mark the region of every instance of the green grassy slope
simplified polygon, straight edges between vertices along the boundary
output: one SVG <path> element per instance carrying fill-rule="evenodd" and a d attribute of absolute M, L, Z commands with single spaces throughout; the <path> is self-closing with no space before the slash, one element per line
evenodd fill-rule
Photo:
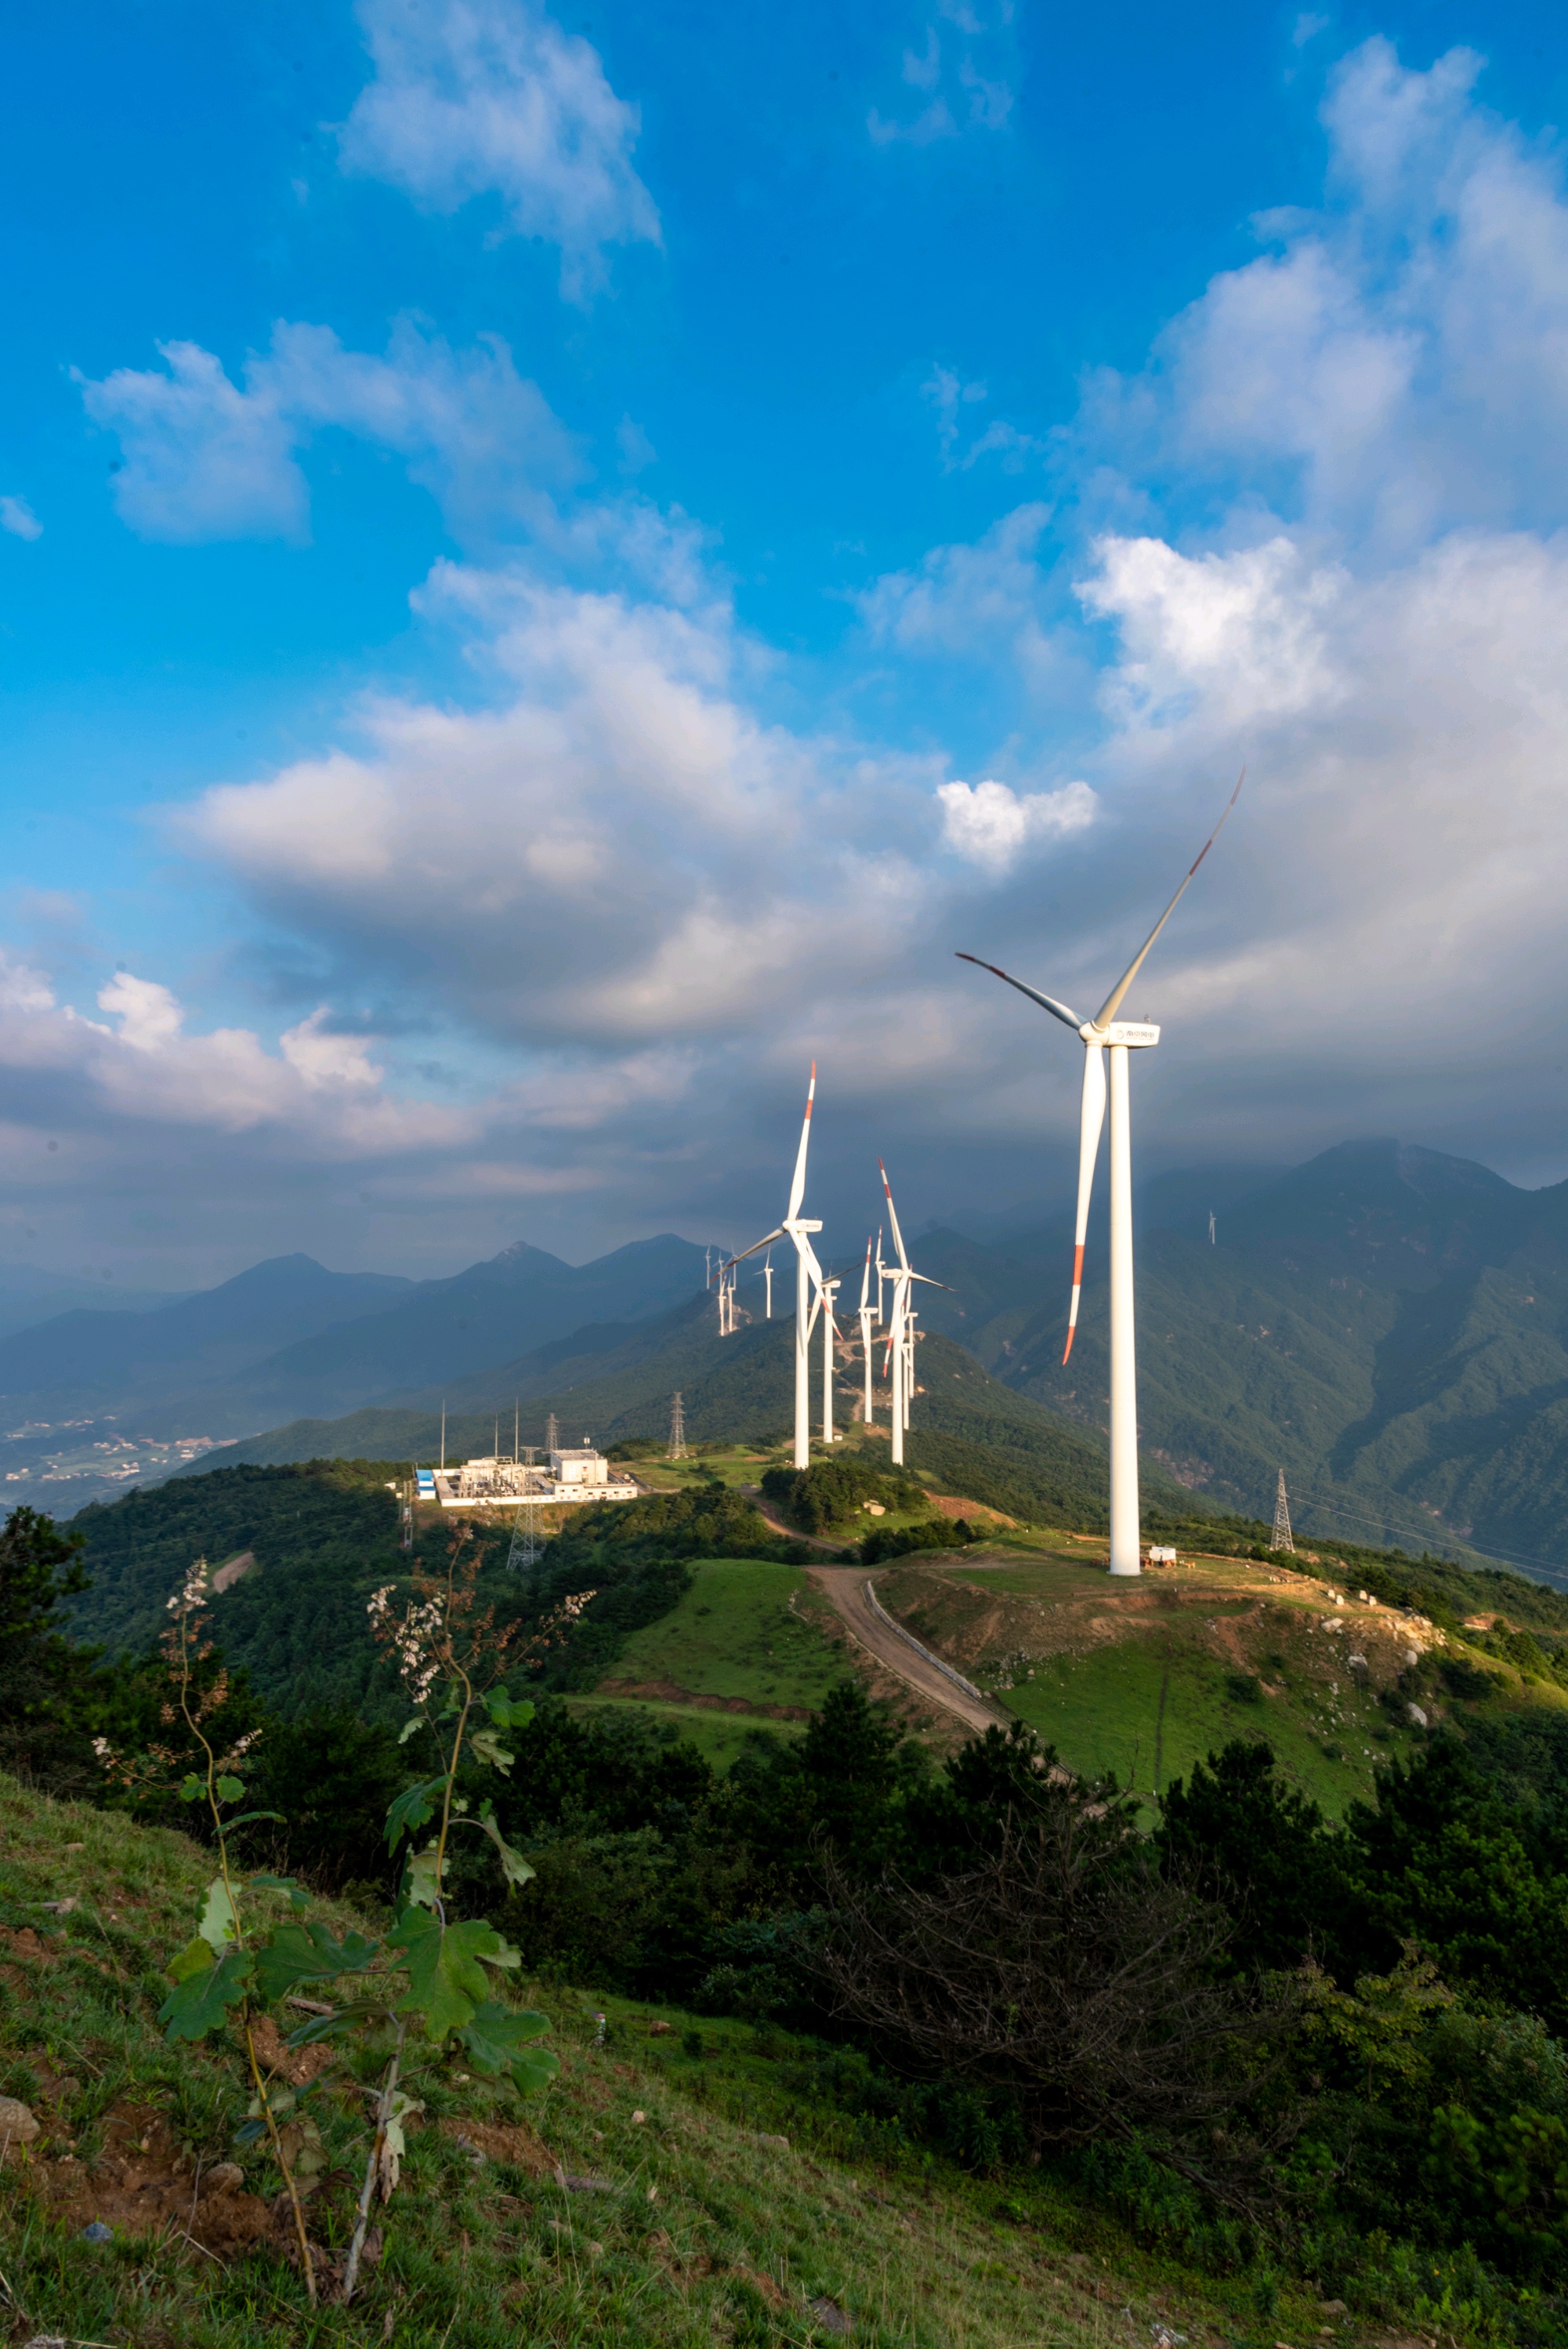
<path fill-rule="evenodd" d="M 0 1785 L 0 1930 L 8 1944 L 0 2018 L 0 2091 L 26 2100 L 42 2125 L 29 2157 L 0 2172 L 0 2263 L 14 2333 L 148 2349 L 292 2349 L 304 2341 L 471 2349 L 522 2339 L 566 2349 L 807 2349 L 846 2334 L 873 2349 L 1012 2349 L 1028 2342 L 1094 2349 L 1175 2323 L 1195 2341 L 1248 2334 L 1249 2280 L 1219 2288 L 1140 2253 L 1109 2218 L 1026 2172 L 1015 2178 L 975 2178 L 900 2147 L 894 2131 L 810 2093 L 810 2047 L 705 2017 L 694 2037 L 649 2038 L 650 2011 L 607 1996 L 520 1984 L 519 1995 L 551 2013 L 564 2067 L 554 2087 L 526 2104 L 444 2062 L 419 2075 L 400 2186 L 378 2215 L 386 2246 L 353 2308 L 310 2315 L 297 2273 L 270 2243 L 232 2240 L 266 2220 L 277 2183 L 264 2157 L 244 2150 L 240 2188 L 201 2199 L 201 2178 L 230 2159 L 250 2090 L 226 2039 L 171 2050 L 157 2033 L 163 1964 L 199 1913 L 211 1862 L 182 1837 Z M 320 2102 L 330 2167 L 310 2207 L 312 2237 L 330 2247 L 346 2241 L 366 2146 L 362 2095 Z M 1286 2286 L 1273 2330 L 1302 2340 L 1316 2317 L 1312 2297 Z M 139 2189 L 117 2189 L 100 2158 L 113 2145 L 129 2152 Z M 81 2240 L 89 2217 L 104 2211 L 114 2239 L 100 2248 Z M 314 1913 L 337 1929 L 368 1921 L 325 1901 Z M 593 2008 L 606 2014 L 605 2043 L 594 2044 Z"/>
<path fill-rule="evenodd" d="M 1531 1678 L 1491 1643 L 1437 1633 L 1427 1620 L 1358 1600 L 1353 1588 L 1336 1608 L 1327 1584 L 1277 1563 L 1198 1557 L 1118 1588 L 1083 1551 L 1011 1542 L 960 1565 L 906 1562 L 882 1578 L 882 1602 L 921 1638 L 1035 1729 L 1075 1772 L 1116 1778 L 1153 1796 L 1234 1737 L 1265 1737 L 1290 1781 L 1336 1816 L 1353 1798 L 1369 1796 L 1375 1767 L 1412 1750 L 1428 1733 L 1408 1711 L 1416 1703 L 1430 1723 L 1514 1711 L 1533 1714 L 1568 1713 L 1568 1692 L 1542 1674 Z M 1444 1663 L 1468 1664 L 1474 1699 L 1456 1698 Z"/>
<path fill-rule="evenodd" d="M 693 1562 L 693 1585 L 671 1613 L 630 1635 L 604 1687 L 612 1692 L 652 1684 L 766 1710 L 805 1714 L 816 1708 L 844 1668 L 830 1631 L 832 1622 L 800 1568 L 771 1562 L 725 1558 Z"/>

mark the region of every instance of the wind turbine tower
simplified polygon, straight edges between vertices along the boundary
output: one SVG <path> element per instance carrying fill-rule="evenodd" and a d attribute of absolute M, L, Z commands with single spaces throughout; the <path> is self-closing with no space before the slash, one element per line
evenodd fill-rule
<path fill-rule="evenodd" d="M 1208 1231 L 1209 1242 L 1212 1247 L 1216 1245 L 1216 1218 L 1213 1211 L 1210 1211 L 1208 1218 Z"/>
<path fill-rule="evenodd" d="M 811 1065 L 804 1117 L 786 1216 L 776 1229 L 729 1260 L 728 1269 L 788 1235 L 797 1252 L 797 1292 L 794 1397 L 795 1401 L 794 1465 L 800 1470 L 810 1465 L 810 1336 L 814 1322 L 813 1292 L 820 1300 L 824 1278 L 809 1236 L 821 1230 L 820 1219 L 807 1219 L 799 1214 L 804 1194 L 816 1075 L 815 1061 Z"/>
<path fill-rule="evenodd" d="M 858 1314 L 861 1330 L 864 1363 L 863 1423 L 868 1429 L 874 1425 L 872 1310 L 870 1301 L 870 1284 L 872 1262 L 872 1241 L 869 1236 Z"/>
<path fill-rule="evenodd" d="M 1159 1026 L 1118 1019 L 1121 1004 L 1156 940 L 1236 803 L 1245 769 L 1225 810 L 1140 949 L 1092 1019 L 1085 1020 L 1062 1003 L 971 954 L 958 956 L 997 976 L 1078 1034 L 1085 1049 L 1074 1268 L 1064 1364 L 1070 1355 L 1079 1309 L 1089 1201 L 1106 1108 L 1105 1051 L 1109 1050 L 1110 1298 L 1110 1574 L 1134 1577 L 1141 1572 L 1137 1421 L 1129 1074 L 1128 1050 L 1158 1046 Z"/>

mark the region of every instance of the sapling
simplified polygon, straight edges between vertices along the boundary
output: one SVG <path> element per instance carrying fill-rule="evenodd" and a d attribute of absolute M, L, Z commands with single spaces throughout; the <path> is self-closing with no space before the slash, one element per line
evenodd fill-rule
<path fill-rule="evenodd" d="M 453 1835 L 470 1827 L 488 1839 L 508 1886 L 526 1884 L 535 1871 L 504 1837 L 489 1797 L 474 1812 L 458 1785 L 466 1764 L 510 1774 L 516 1754 L 502 1742 L 532 1721 L 532 1702 L 508 1694 L 507 1669 L 536 1669 L 595 1594 L 571 1596 L 526 1640 L 478 1603 L 480 1553 L 459 1533 L 440 1575 L 417 1574 L 398 1613 L 388 1584 L 367 1602 L 374 1637 L 393 1660 L 412 1708 L 402 1740 L 428 1740 L 435 1770 L 401 1792 L 386 1815 L 388 1852 L 407 1847 L 392 1929 L 377 1942 L 351 1930 L 339 1940 L 324 1922 L 308 1919 L 309 1895 L 293 1879 L 263 1873 L 242 1878 L 231 1860 L 235 1830 L 275 1813 L 234 1812 L 245 1791 L 234 1773 L 249 1738 L 219 1754 L 203 1730 L 229 1693 L 222 1669 L 198 1692 L 199 1665 L 213 1652 L 203 1633 L 208 1567 L 199 1560 L 170 1604 L 176 1619 L 165 1645 L 180 1711 L 206 1762 L 178 1787 L 183 1800 L 206 1803 L 221 1861 L 194 1937 L 167 1970 L 174 1987 L 159 2014 L 170 2040 L 201 2040 L 232 2018 L 243 2036 L 256 2095 L 238 2139 L 254 2144 L 264 2133 L 285 2184 L 309 2299 L 318 2299 L 299 2179 L 320 2162 L 320 2135 L 295 2092 L 268 2085 L 256 2053 L 253 2023 L 259 2012 L 307 1986 L 332 1986 L 335 2000 L 289 2034 L 291 2051 L 333 2038 L 367 2051 L 389 2031 L 393 2043 L 374 2096 L 372 2137 L 339 2292 L 346 2303 L 356 2289 L 374 2200 L 388 2201 L 397 2183 L 407 2123 L 424 2107 L 408 2091 L 415 2067 L 459 2044 L 470 2068 L 490 2078 L 508 2073 L 521 2094 L 537 2091 L 559 2072 L 559 2057 L 537 2044 L 551 2027 L 542 2013 L 511 2008 L 492 1993 L 491 1974 L 518 1970 L 521 1958 L 484 1920 L 456 1920 L 449 1911 L 449 1857 Z M 120 1759 L 98 1740 L 99 1761 L 127 1786 L 175 1762 L 171 1750 L 155 1745 L 139 1764 Z M 258 1917 L 258 1895 L 286 1899 L 286 1913 Z"/>

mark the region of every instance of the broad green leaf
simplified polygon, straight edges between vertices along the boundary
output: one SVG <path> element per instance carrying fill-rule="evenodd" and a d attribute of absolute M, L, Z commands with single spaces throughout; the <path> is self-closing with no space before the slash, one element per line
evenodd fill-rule
<path fill-rule="evenodd" d="M 439 1851 L 437 1846 L 432 1845 L 421 1852 L 410 1855 L 407 1863 L 405 1884 L 408 1899 L 422 1907 L 434 1909 L 439 1899 L 438 1876 Z"/>
<path fill-rule="evenodd" d="M 425 1725 L 424 1716 L 417 1713 L 407 1722 L 400 1733 L 398 1741 L 399 1744 L 405 1744 L 416 1732 Z"/>
<path fill-rule="evenodd" d="M 169 2041 L 198 2041 L 223 2023 L 228 2010 L 240 2003 L 246 1994 L 254 1965 L 251 1952 L 232 1948 L 214 1963 L 208 1944 L 199 1938 L 193 1940 L 168 1970 L 176 1985 L 158 2013 Z"/>
<path fill-rule="evenodd" d="M 521 1886 L 532 1878 L 536 1872 L 521 1855 L 504 1839 L 492 1815 L 487 1811 L 478 1822 L 497 1850 L 505 1879 L 509 1884 Z"/>
<path fill-rule="evenodd" d="M 470 1733 L 468 1743 L 473 1754 L 508 1775 L 516 1758 L 515 1754 L 501 1745 L 494 1730 L 480 1729 Z"/>
<path fill-rule="evenodd" d="M 309 1905 L 310 1894 L 295 1878 L 280 1877 L 267 1872 L 260 1872 L 247 1878 L 247 1889 L 268 1890 L 288 1894 L 291 1907 L 297 1912 L 302 1911 Z M 282 1815 L 257 1814 L 258 1817 Z"/>
<path fill-rule="evenodd" d="M 407 1788 L 392 1804 L 387 1815 L 386 1834 L 388 1851 L 393 1853 L 405 1834 L 411 1835 L 434 1816 L 433 1797 L 445 1787 L 445 1776 Z"/>
<path fill-rule="evenodd" d="M 237 1802 L 242 1798 L 245 1791 L 242 1782 L 230 1775 L 221 1775 L 216 1782 L 216 1791 L 221 1800 L 226 1803 Z"/>
<path fill-rule="evenodd" d="M 270 1811 L 253 1811 L 237 1817 L 225 1820 L 222 1825 L 225 1836 L 230 1835 L 242 1826 L 262 1820 L 284 1821 L 284 1815 Z"/>
<path fill-rule="evenodd" d="M 178 1791 L 180 1799 L 187 1804 L 201 1799 L 206 1794 L 206 1781 L 201 1777 L 191 1773 L 182 1782 Z"/>
<path fill-rule="evenodd" d="M 510 2069 L 520 2089 L 526 2094 L 544 2085 L 560 2072 L 560 2057 L 532 2044 L 551 2029 L 549 2019 L 537 2012 L 510 2009 L 489 1998 L 477 2008 L 469 2023 L 459 2033 L 477 2071 L 490 2076 Z"/>
<path fill-rule="evenodd" d="M 521 1960 L 490 1927 L 477 1920 L 449 1926 L 421 1909 L 407 1910 L 387 1940 L 388 1948 L 404 1951 L 410 1987 L 397 2012 L 423 2013 L 428 2035 L 438 2043 L 466 2025 L 488 1998 L 488 1986 L 480 1961 L 494 1966 L 517 1966 Z"/>
<path fill-rule="evenodd" d="M 220 1952 L 236 1940 L 238 1921 L 230 1895 L 222 1878 L 217 1878 L 209 1886 L 206 1903 L 198 1929 L 199 1937 L 215 1952 Z"/>
<path fill-rule="evenodd" d="M 378 1954 L 380 1946 L 351 1930 L 340 1943 L 324 1924 L 287 1921 L 279 1925 L 267 1942 L 257 1949 L 255 1978 L 259 1995 L 269 2005 L 303 1982 L 331 1980 L 345 1973 L 362 1972 Z"/>
<path fill-rule="evenodd" d="M 484 1701 L 494 1727 L 499 1730 L 520 1729 L 528 1725 L 532 1720 L 535 1709 L 532 1700 L 511 1700 L 504 1688 L 498 1687 L 487 1692 Z"/>
<path fill-rule="evenodd" d="M 301 2048 L 335 2036 L 341 2031 L 357 2028 L 360 2023 L 369 2021 L 390 2023 L 392 2018 L 387 2006 L 371 2000 L 364 2000 L 348 2003 L 327 2015 L 313 2017 L 288 2035 L 285 2044 L 292 2049 Z"/>

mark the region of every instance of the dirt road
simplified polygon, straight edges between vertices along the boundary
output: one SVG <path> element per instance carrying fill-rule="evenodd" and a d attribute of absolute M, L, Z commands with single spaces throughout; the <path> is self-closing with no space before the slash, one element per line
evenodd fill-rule
<path fill-rule="evenodd" d="M 975 1733 L 1006 1723 L 1008 1716 L 969 1696 L 878 1618 L 866 1602 L 867 1570 L 863 1566 L 836 1567 L 812 1564 L 803 1569 L 845 1623 L 853 1640 L 881 1665 L 927 1702 L 955 1716 Z"/>

